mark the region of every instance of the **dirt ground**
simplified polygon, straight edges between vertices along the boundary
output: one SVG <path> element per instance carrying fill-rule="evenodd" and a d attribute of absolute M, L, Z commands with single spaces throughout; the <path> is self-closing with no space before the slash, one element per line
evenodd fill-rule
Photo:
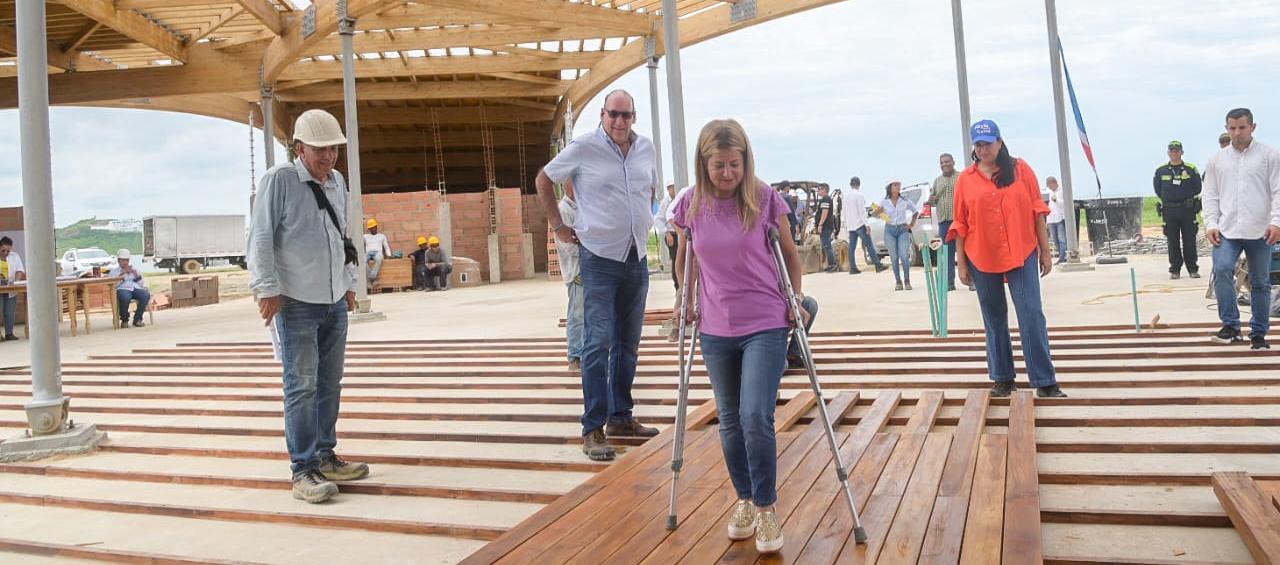
<path fill-rule="evenodd" d="M 249 289 L 249 271 L 234 267 L 217 269 L 201 270 L 196 276 L 217 276 L 219 280 L 219 286 L 220 302 L 252 295 Z M 145 273 L 147 283 L 153 294 L 159 294 L 168 293 L 172 286 L 172 280 L 176 278 L 189 278 L 193 276 L 174 273 Z"/>

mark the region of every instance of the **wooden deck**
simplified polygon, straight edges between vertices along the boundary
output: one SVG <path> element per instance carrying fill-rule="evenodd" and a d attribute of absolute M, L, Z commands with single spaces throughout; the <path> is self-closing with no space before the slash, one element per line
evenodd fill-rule
<path fill-rule="evenodd" d="M 590 562 L 597 557 L 651 563 L 755 560 L 751 545 L 728 543 L 721 530 L 732 493 L 726 486 L 705 370 L 698 367 L 693 381 L 688 455 L 681 485 L 681 528 L 665 530 L 676 377 L 675 346 L 653 336 L 644 338 L 635 390 L 639 419 L 664 430 L 655 441 L 623 441 L 624 454 L 611 465 L 587 461 L 579 449 L 580 380 L 564 368 L 561 338 L 355 341 L 349 344 L 339 433 L 344 456 L 372 463 L 373 476 L 347 485 L 335 504 L 306 505 L 289 498 L 278 367 L 263 342 L 188 343 L 66 362 L 63 377 L 76 420 L 94 422 L 111 437 L 96 455 L 0 466 L 0 563 L 25 563 L 37 556 L 136 563 L 280 563 L 339 558 L 356 562 L 521 562 Z M 956 331 L 947 339 L 895 330 L 820 333 L 813 340 L 820 372 L 872 544 L 855 548 L 825 440 L 815 427 L 808 380 L 800 371 L 784 376 L 777 419 L 781 432 L 780 503 L 788 545 L 778 560 L 801 562 L 929 562 L 1012 563 L 1042 555 L 1045 563 L 1255 563 L 1249 536 L 1230 505 L 1214 493 L 1213 473 L 1244 472 L 1264 490 L 1280 477 L 1280 352 L 1210 345 L 1205 337 L 1215 328 L 1201 323 L 1136 334 L 1128 327 L 1052 327 L 1054 355 L 1068 399 L 988 399 L 982 338 L 978 330 Z M 0 434 L 23 427 L 22 403 L 29 397 L 29 376 L 21 370 L 0 372 Z"/>

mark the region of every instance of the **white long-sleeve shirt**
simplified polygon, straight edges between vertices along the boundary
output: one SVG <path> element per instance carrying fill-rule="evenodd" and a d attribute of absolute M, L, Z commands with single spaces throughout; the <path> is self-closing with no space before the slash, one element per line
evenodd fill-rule
<path fill-rule="evenodd" d="M 363 235 L 366 253 L 381 251 L 384 257 L 390 257 L 392 253 L 389 244 L 387 237 L 384 233 L 373 234 L 367 233 Z"/>
<path fill-rule="evenodd" d="M 866 200 L 862 192 L 851 187 L 844 187 L 840 189 L 842 192 L 842 200 L 841 219 L 846 231 L 855 231 L 866 225 L 868 218 Z"/>
<path fill-rule="evenodd" d="M 1202 194 L 1203 213 L 1206 229 L 1218 229 L 1226 239 L 1258 239 L 1263 237 L 1268 224 L 1280 226 L 1280 151 L 1255 140 L 1242 151 L 1229 144 L 1210 159 L 1205 170 Z"/>
<path fill-rule="evenodd" d="M 562 241 L 557 237 L 555 241 L 559 266 L 563 281 L 567 284 L 573 284 L 580 271 L 580 252 L 578 243 L 567 243 Z M 558 207 L 562 222 L 566 225 L 573 226 L 578 214 L 578 207 L 576 202 L 566 196 L 559 201 Z"/>

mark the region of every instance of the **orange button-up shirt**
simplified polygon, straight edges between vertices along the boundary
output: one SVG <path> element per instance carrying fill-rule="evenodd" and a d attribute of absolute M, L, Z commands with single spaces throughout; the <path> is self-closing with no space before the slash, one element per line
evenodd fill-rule
<path fill-rule="evenodd" d="M 996 186 L 993 179 L 985 177 L 974 164 L 961 173 L 956 183 L 954 201 L 955 218 L 946 237 L 948 241 L 963 237 L 965 254 L 975 267 L 986 273 L 1004 273 L 1023 266 L 1028 256 L 1038 247 L 1038 238 L 1036 217 L 1049 215 L 1049 208 L 1041 198 L 1038 181 L 1033 170 L 1023 160 L 1017 159 L 1015 183 L 1001 189 Z"/>

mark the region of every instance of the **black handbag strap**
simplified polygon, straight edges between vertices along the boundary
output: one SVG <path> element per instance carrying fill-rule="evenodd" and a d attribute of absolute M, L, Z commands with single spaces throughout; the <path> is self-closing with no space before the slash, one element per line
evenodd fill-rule
<path fill-rule="evenodd" d="M 341 226 L 338 221 L 336 214 L 332 206 L 327 197 L 323 193 L 320 184 L 314 181 L 306 181 L 310 187 L 319 207 L 326 211 L 337 231 L 345 236 Z"/>

